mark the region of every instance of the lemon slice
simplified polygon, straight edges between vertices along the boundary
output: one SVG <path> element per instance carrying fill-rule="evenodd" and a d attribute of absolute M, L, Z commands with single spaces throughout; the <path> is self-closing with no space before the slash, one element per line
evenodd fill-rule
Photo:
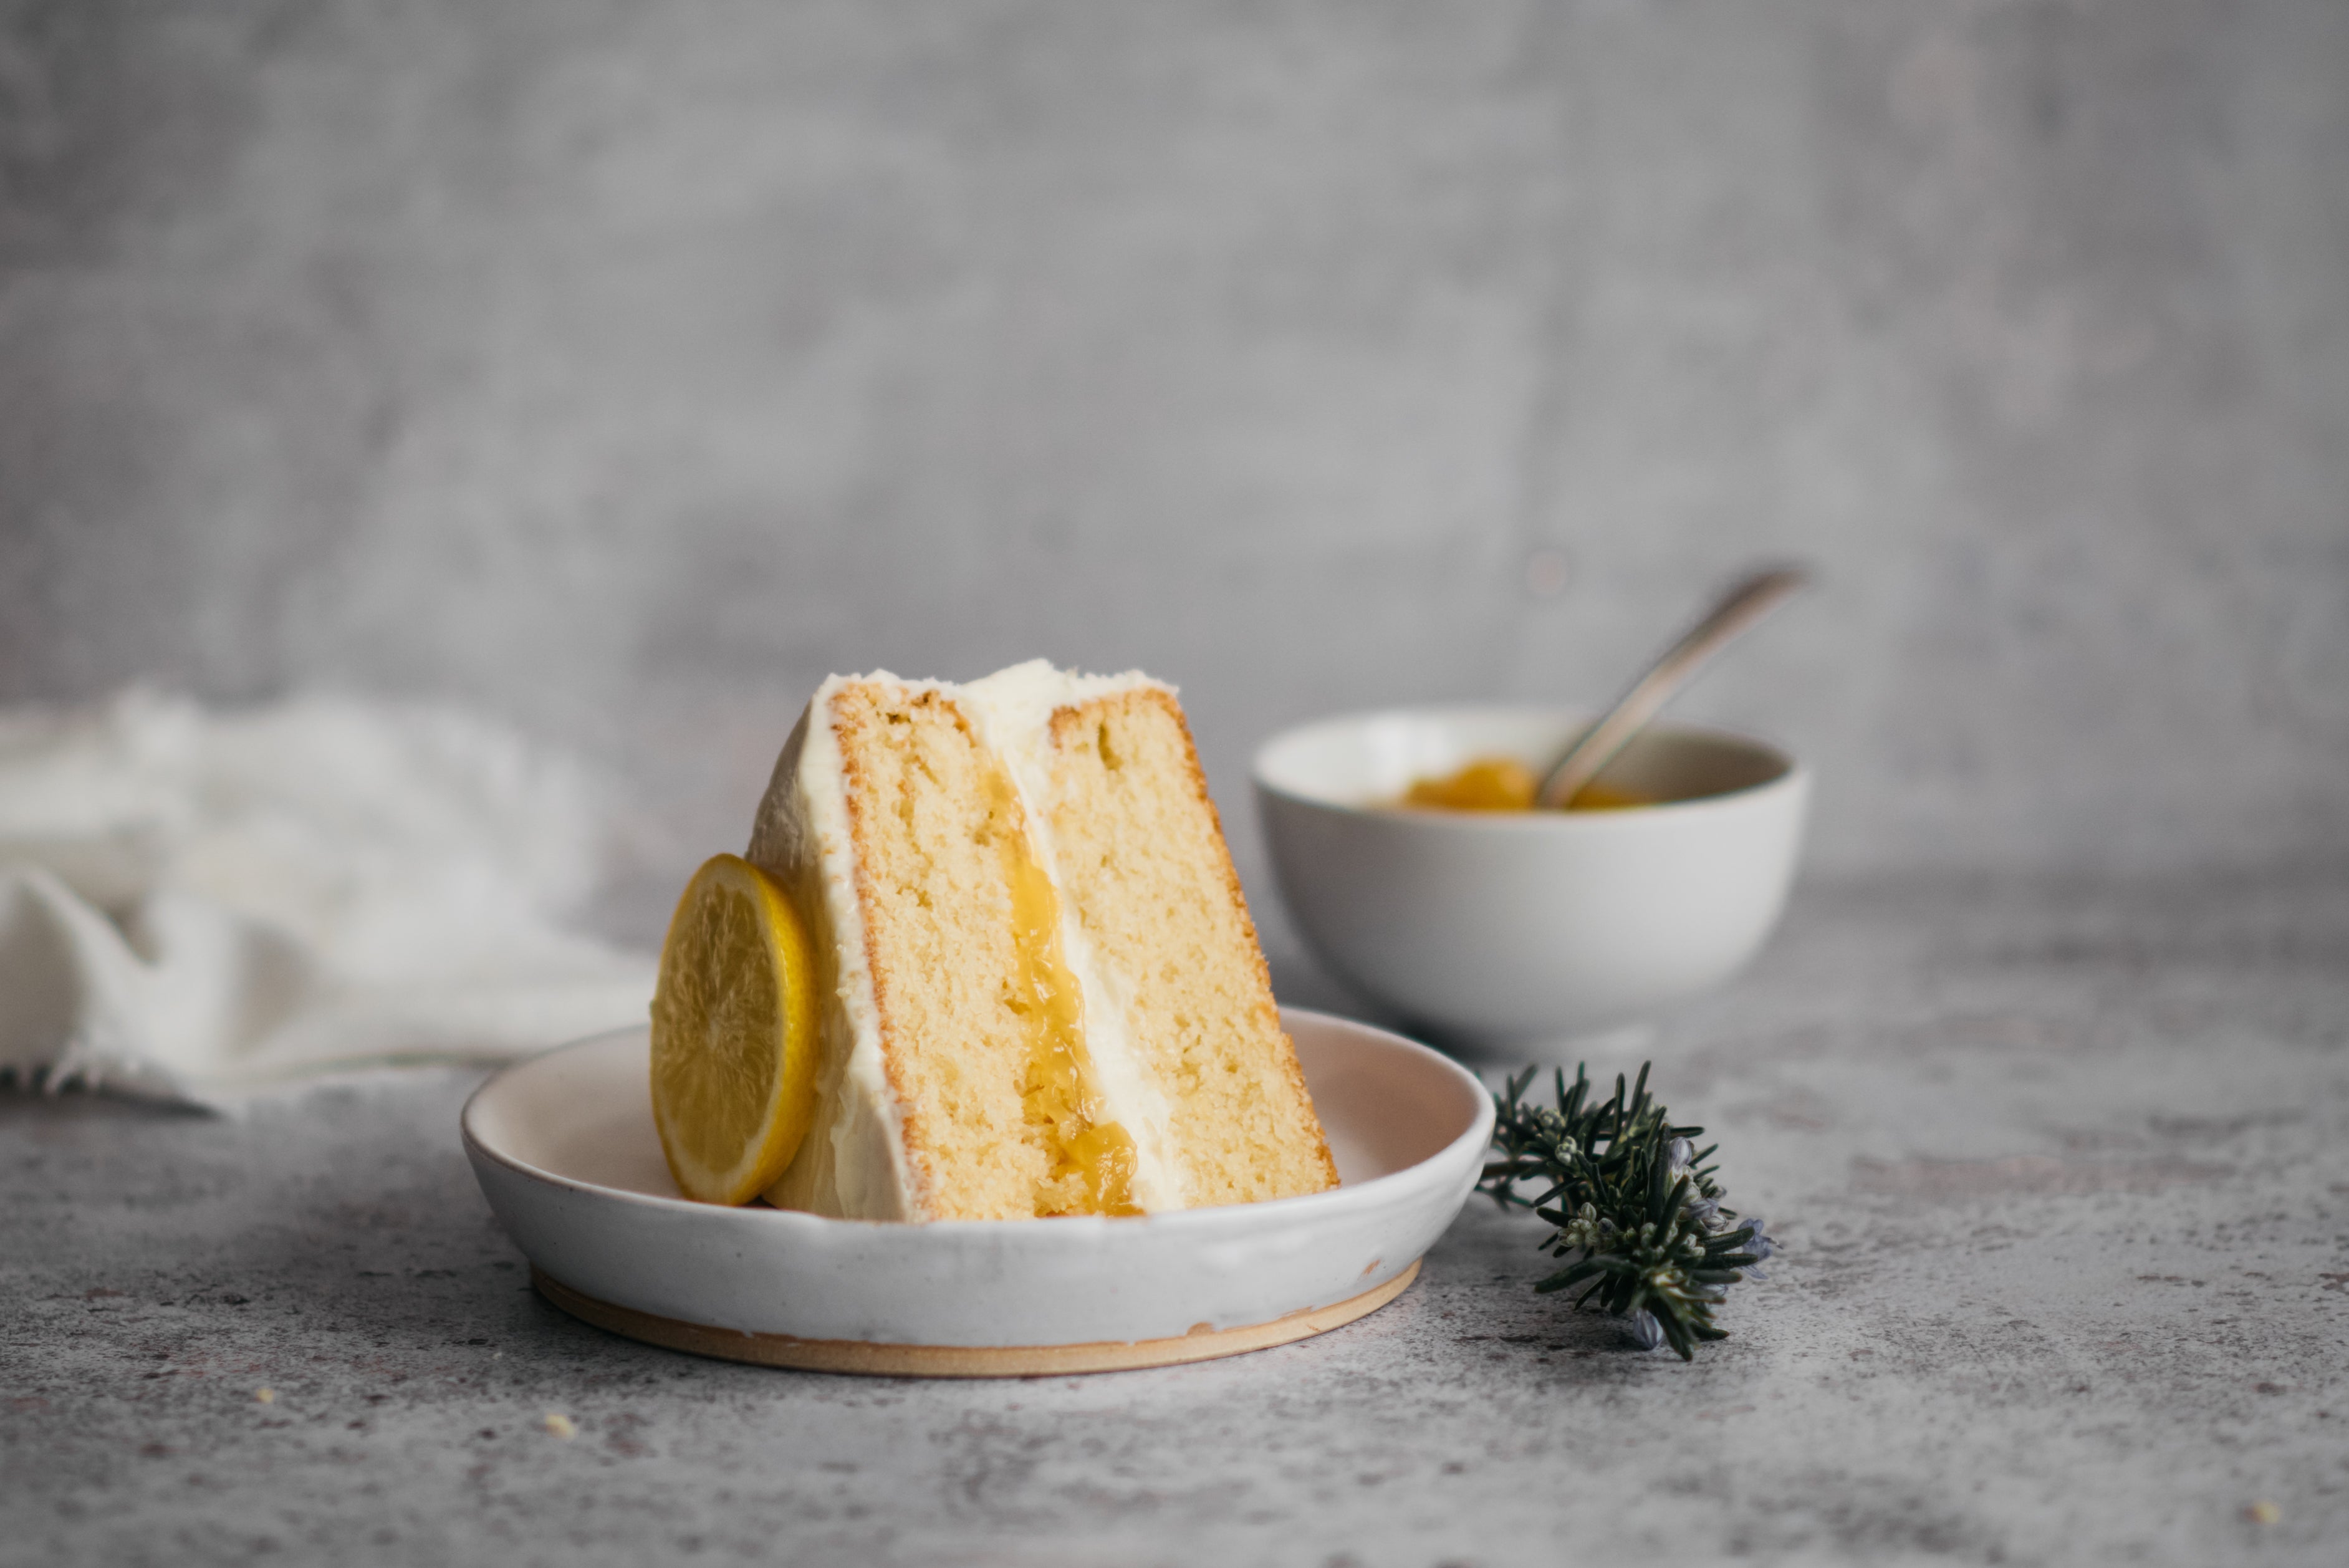
<path fill-rule="evenodd" d="M 666 939 L 651 1013 L 651 1095 L 656 1123 L 671 1173 L 688 1197 L 713 1203 L 743 1204 L 777 1180 L 796 1152 L 813 1118 L 816 1014 L 812 956 L 805 929 L 777 880 L 737 856 L 720 854 L 698 869 L 681 898 Z"/>

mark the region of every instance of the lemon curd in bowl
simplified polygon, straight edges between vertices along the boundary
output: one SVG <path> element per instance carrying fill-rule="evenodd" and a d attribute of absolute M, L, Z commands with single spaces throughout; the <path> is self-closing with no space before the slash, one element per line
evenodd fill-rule
<path fill-rule="evenodd" d="M 1754 957 L 1777 919 L 1795 870 L 1809 790 L 1809 773 L 1778 747 L 1726 731 L 1661 724 L 1639 735 L 1595 782 L 1612 796 L 1646 803 L 1611 810 L 1433 809 L 1403 803 L 1415 784 L 1454 780 L 1472 764 L 1506 758 L 1535 775 L 1579 734 L 1588 716 L 1562 709 L 1466 706 L 1388 710 L 1304 724 L 1268 740 L 1255 759 L 1256 795 L 1283 898 L 1309 947 L 1333 975 L 1444 1043 L 1505 1054 L 1647 1020 L 1723 983 Z"/>
<path fill-rule="evenodd" d="M 1465 811 L 1536 811 L 1542 774 L 1537 769 L 1512 756 L 1476 757 L 1451 773 L 1415 780 L 1395 804 L 1408 807 Z M 1651 798 L 1593 779 L 1561 809 L 1578 811 L 1618 810 L 1655 804 Z"/>

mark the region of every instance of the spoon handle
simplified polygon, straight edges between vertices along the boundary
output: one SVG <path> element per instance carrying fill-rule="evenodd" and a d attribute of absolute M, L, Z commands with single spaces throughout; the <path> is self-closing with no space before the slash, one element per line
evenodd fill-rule
<path fill-rule="evenodd" d="M 1779 567 L 1751 573 L 1733 586 L 1694 627 L 1649 668 L 1619 701 L 1591 725 L 1551 767 L 1536 796 L 1538 807 L 1564 808 L 1723 647 L 1764 618 L 1809 580 L 1807 572 L 1796 567 Z"/>

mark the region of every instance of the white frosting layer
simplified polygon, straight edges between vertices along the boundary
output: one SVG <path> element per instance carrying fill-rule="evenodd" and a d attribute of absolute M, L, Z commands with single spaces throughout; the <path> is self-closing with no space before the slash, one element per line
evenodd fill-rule
<path fill-rule="evenodd" d="M 837 691 L 851 683 L 889 684 L 912 691 L 942 691 L 956 701 L 982 742 L 999 760 L 1021 801 L 1034 855 L 1057 888 L 1058 862 L 1047 810 L 1050 720 L 1056 710 L 1135 688 L 1173 690 L 1139 673 L 1103 677 L 1061 671 L 1039 659 L 968 684 L 905 680 L 885 672 L 828 679 L 815 694 L 782 754 L 760 810 L 748 858 L 819 896 L 812 940 L 832 946 L 838 965 L 835 994 L 823 1010 L 818 1116 L 798 1158 L 767 1197 L 777 1205 L 857 1220 L 918 1220 L 926 1217 L 904 1147 L 902 1115 L 886 1075 L 838 744 L 829 706 Z M 1168 1149 L 1169 1106 L 1133 1053 L 1126 1023 L 1127 998 L 1098 957 L 1066 898 L 1060 916 L 1063 957 L 1082 994 L 1086 1044 L 1107 1109 L 1134 1140 L 1137 1155 L 1133 1196 L 1145 1211 L 1184 1207 L 1186 1200 Z"/>
<path fill-rule="evenodd" d="M 833 953 L 835 991 L 819 1008 L 818 1112 L 799 1156 L 767 1196 L 776 1205 L 845 1218 L 895 1220 L 921 1217 L 902 1137 L 902 1116 L 883 1060 L 878 1015 L 837 738 L 831 718 L 831 701 L 840 688 L 854 678 L 833 676 L 819 687 L 784 750 L 760 808 L 748 858 L 780 876 L 801 895 L 812 941 Z M 804 907 L 812 888 L 815 908 Z"/>

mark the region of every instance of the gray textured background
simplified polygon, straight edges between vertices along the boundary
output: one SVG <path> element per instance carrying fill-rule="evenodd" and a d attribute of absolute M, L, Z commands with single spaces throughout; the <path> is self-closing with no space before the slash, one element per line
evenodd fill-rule
<path fill-rule="evenodd" d="M 1785 1249 L 1696 1366 L 1623 1354 L 1611 1329 L 1532 1294 L 1539 1225 L 1472 1210 L 1396 1304 L 1346 1331 L 1226 1364 L 1088 1380 L 952 1385 L 775 1376 L 624 1346 L 539 1304 L 475 1200 L 448 1132 L 462 1075 L 336 1088 L 241 1119 L 181 1117 L 96 1097 L 0 1104 L 0 1563 L 348 1561 L 1281 1563 L 1378 1568 L 1555 1560 L 2003 1563 L 2337 1563 L 2344 1533 L 2349 1158 L 2349 5 L 2340 0 L 1635 0 L 1255 5 L 350 0 L 343 4 L 0 3 L 0 700 L 92 696 L 134 678 L 239 700 L 318 683 L 475 702 L 605 760 L 627 787 L 610 924 L 649 938 L 691 863 L 739 840 L 784 726 L 827 670 L 968 675 L 1036 653 L 1181 681 L 1289 999 L 1319 999 L 1267 892 L 1244 778 L 1254 743 L 1289 720 L 1400 699 L 1603 695 L 1718 580 L 1751 556 L 1815 558 L 1826 584 L 1692 696 L 1691 709 L 1785 737 L 1822 766 L 1813 885 L 1754 971 L 1654 1043 L 1674 1107 L 1714 1127 Z"/>
<path fill-rule="evenodd" d="M 1322 711 L 1427 697 L 1603 696 L 1709 586 L 1752 555 L 1815 558 L 1828 582 L 1689 705 L 1789 740 L 1823 766 L 1816 867 L 2156 873 L 2341 856 L 2349 818 L 2349 5 L 2099 0 L 1599 0 L 1548 5 L 585 4 L 572 1 L 171 5 L 0 5 L 0 697 L 80 697 L 137 677 L 233 699 L 316 682 L 471 700 L 604 757 L 629 780 L 625 922 L 645 930 L 698 855 L 739 839 L 775 744 L 812 684 L 839 667 L 968 676 L 1031 654 L 1179 680 L 1253 880 L 1246 757 L 1271 728 Z"/>

